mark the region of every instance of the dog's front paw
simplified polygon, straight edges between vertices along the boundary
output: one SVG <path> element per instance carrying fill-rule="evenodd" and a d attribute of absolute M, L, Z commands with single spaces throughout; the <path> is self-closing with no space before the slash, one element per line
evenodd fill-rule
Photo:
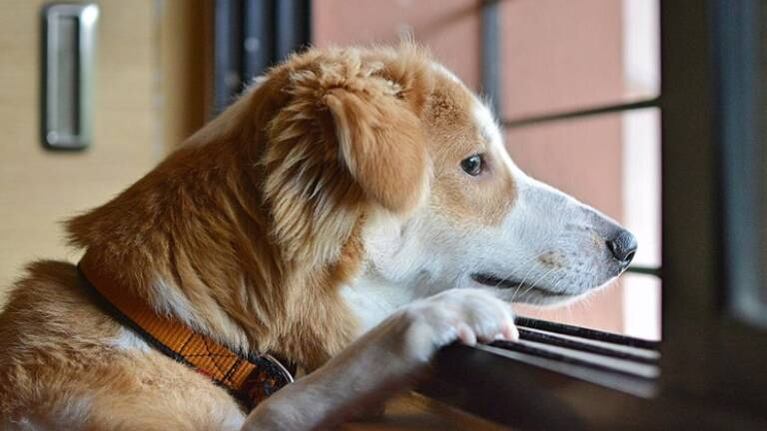
<path fill-rule="evenodd" d="M 512 310 L 509 304 L 498 299 L 489 292 L 476 289 L 452 289 L 426 299 L 414 302 L 391 317 L 403 321 L 406 330 L 405 337 L 406 349 L 415 360 L 428 361 L 437 349 L 458 340 L 467 345 L 475 345 L 477 340 L 486 341 L 497 339 L 515 340 L 519 338 L 519 333 L 514 323 Z"/>

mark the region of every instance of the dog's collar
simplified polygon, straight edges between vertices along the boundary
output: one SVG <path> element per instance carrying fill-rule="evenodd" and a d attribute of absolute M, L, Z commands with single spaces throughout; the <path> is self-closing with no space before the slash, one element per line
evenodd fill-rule
<path fill-rule="evenodd" d="M 92 292 L 99 303 L 109 314 L 138 334 L 141 338 L 166 355 L 197 370 L 225 388 L 248 409 L 252 409 L 255 405 L 292 381 L 293 377 L 286 367 L 271 355 L 244 355 L 238 354 L 209 337 L 193 330 L 178 320 L 157 313 L 144 301 L 134 295 L 97 265 L 92 255 L 87 252 L 77 266 L 82 285 Z"/>

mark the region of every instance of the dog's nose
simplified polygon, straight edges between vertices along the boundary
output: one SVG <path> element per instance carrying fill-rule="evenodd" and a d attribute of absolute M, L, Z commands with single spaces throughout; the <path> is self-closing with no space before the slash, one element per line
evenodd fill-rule
<path fill-rule="evenodd" d="M 628 266 L 633 259 L 635 255 L 637 247 L 637 242 L 635 237 L 628 231 L 624 229 L 620 229 L 614 238 L 606 241 L 606 244 L 613 256 L 624 267 Z"/>

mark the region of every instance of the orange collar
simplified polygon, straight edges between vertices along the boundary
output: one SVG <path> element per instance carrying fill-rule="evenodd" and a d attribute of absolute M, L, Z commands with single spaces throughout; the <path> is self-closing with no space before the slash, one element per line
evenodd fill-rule
<path fill-rule="evenodd" d="M 209 337 L 193 330 L 181 322 L 168 316 L 158 314 L 144 301 L 132 294 L 130 290 L 121 285 L 109 274 L 102 270 L 91 254 L 86 253 L 80 261 L 78 268 L 82 285 L 92 291 L 102 308 L 124 325 L 129 327 L 143 339 L 166 355 L 197 370 L 225 388 L 247 408 L 251 409 L 261 401 L 284 386 L 293 381 L 292 373 L 270 354 L 257 355 L 240 355 Z"/>

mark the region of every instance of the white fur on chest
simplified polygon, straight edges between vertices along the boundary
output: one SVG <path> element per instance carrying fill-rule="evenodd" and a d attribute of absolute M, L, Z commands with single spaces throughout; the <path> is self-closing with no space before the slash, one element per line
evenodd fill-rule
<path fill-rule="evenodd" d="M 366 257 L 362 272 L 353 280 L 342 286 L 341 293 L 343 298 L 360 323 L 361 332 L 366 332 L 389 316 L 397 309 L 414 300 L 418 295 L 414 276 L 422 266 L 423 257 L 418 239 L 419 223 L 413 220 L 404 221 L 386 212 L 379 212 L 371 214 L 363 234 L 363 240 L 365 244 Z"/>
<path fill-rule="evenodd" d="M 361 332 L 368 331 L 390 315 L 399 308 L 415 299 L 413 293 L 405 287 L 391 284 L 381 281 L 361 279 L 352 284 L 346 285 L 341 289 L 342 296 L 347 304 L 359 321 Z"/>
<path fill-rule="evenodd" d="M 129 351 L 137 350 L 143 353 L 147 353 L 151 351 L 150 346 L 141 338 L 131 330 L 123 327 L 120 328 L 117 336 L 110 340 L 110 345 L 120 350 Z"/>

